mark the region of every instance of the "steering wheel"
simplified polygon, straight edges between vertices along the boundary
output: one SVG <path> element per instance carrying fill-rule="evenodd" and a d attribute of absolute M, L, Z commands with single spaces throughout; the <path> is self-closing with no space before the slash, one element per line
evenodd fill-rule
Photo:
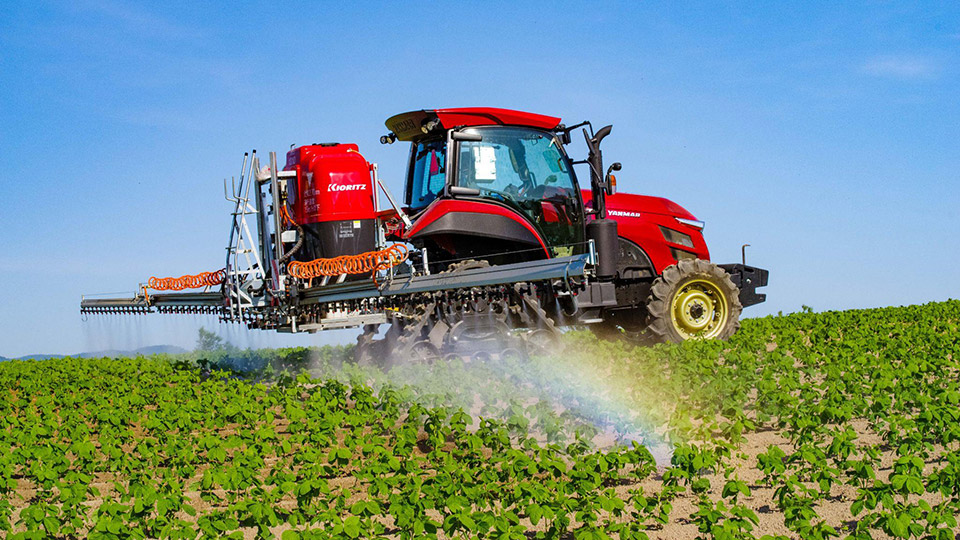
<path fill-rule="evenodd" d="M 524 191 L 523 194 L 526 198 L 533 200 L 543 199 L 547 188 L 548 187 L 544 185 L 540 185 Z"/>
<path fill-rule="evenodd" d="M 522 195 L 526 198 L 534 198 L 533 191 L 539 187 L 536 183 L 536 177 L 532 171 L 526 169 L 526 175 L 521 177 L 522 184 L 519 191 L 520 195 Z"/>
<path fill-rule="evenodd" d="M 511 197 L 515 198 L 519 196 L 522 192 L 522 187 L 519 187 L 513 184 L 509 184 L 503 188 L 503 193 Z"/>

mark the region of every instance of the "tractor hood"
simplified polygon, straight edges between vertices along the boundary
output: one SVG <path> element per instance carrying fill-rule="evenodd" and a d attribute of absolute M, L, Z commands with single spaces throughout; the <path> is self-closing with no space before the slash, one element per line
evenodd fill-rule
<path fill-rule="evenodd" d="M 625 217 L 629 216 L 628 212 L 639 213 L 649 213 L 663 215 L 691 220 L 697 219 L 694 215 L 678 204 L 665 198 L 651 196 L 620 193 L 606 197 L 607 214 L 615 218 L 618 214 Z M 585 205 L 592 206 L 592 193 L 588 190 L 583 190 L 582 193 Z"/>

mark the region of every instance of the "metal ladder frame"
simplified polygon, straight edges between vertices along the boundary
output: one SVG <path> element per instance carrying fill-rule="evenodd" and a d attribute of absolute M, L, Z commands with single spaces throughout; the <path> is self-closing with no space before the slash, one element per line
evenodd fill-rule
<path fill-rule="evenodd" d="M 258 239 L 251 232 L 248 221 L 248 216 L 260 215 L 263 210 L 259 189 L 255 193 L 257 200 L 256 208 L 250 204 L 250 185 L 256 182 L 252 169 L 257 165 L 256 151 L 254 150 L 248 166 L 248 153 L 244 154 L 239 183 L 232 182 L 232 189 L 229 193 L 224 179 L 224 195 L 226 200 L 235 203 L 235 210 L 231 214 L 233 218 L 227 250 L 225 270 L 224 292 L 228 301 L 227 310 L 227 317 L 236 321 L 243 321 L 243 310 L 266 304 L 264 297 L 255 297 L 248 293 L 248 288 L 258 280 L 262 283 L 266 283 L 267 278 Z"/>

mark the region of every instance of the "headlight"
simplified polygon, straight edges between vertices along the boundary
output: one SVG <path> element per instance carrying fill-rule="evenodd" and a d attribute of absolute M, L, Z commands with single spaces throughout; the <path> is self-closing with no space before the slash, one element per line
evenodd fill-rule
<path fill-rule="evenodd" d="M 666 241 L 676 244 L 691 248 L 693 248 L 694 244 L 690 236 L 681 232 L 662 226 L 659 226 L 660 229 Z"/>

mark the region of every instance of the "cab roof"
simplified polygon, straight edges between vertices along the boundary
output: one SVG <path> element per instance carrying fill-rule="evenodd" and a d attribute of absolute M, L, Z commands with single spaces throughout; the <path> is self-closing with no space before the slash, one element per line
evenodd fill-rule
<path fill-rule="evenodd" d="M 457 126 L 475 126 L 504 125 L 523 126 L 549 130 L 556 128 L 560 123 L 560 118 L 502 108 L 475 107 L 471 108 L 455 108 L 412 111 L 395 115 L 386 120 L 385 124 L 401 141 L 416 141 Z M 423 128 L 428 128 L 426 134 Z"/>

